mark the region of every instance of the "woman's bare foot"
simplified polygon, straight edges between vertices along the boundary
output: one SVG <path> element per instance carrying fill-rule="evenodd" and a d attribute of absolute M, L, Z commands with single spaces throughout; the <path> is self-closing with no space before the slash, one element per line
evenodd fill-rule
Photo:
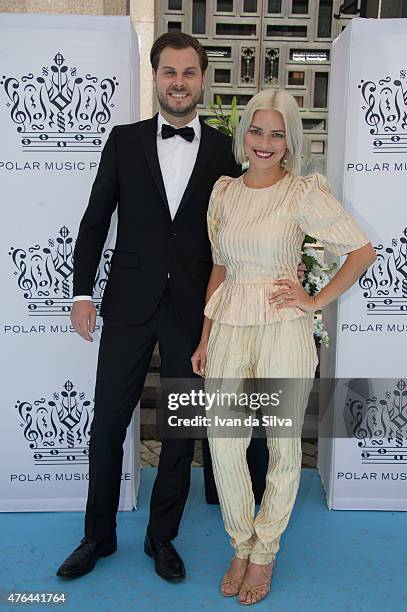
<path fill-rule="evenodd" d="M 261 565 L 250 562 L 248 566 L 246 574 L 239 593 L 239 602 L 245 605 L 255 604 L 265 598 L 270 589 L 271 578 L 272 578 L 273 563 L 265 565 Z"/>
<path fill-rule="evenodd" d="M 221 593 L 225 596 L 231 597 L 235 596 L 239 593 L 242 583 L 243 583 L 248 565 L 248 559 L 242 559 L 234 557 L 231 562 L 230 566 L 227 572 L 224 576 L 221 583 Z"/>

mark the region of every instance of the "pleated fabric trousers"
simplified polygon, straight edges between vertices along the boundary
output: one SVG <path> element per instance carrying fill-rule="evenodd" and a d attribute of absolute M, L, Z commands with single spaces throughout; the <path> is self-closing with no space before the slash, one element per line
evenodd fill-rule
<path fill-rule="evenodd" d="M 225 527 L 237 557 L 259 564 L 267 564 L 273 561 L 279 548 L 280 538 L 288 523 L 298 490 L 301 470 L 301 430 L 318 360 L 313 335 L 313 318 L 309 315 L 297 319 L 265 325 L 237 326 L 228 325 L 213 321 L 208 345 L 205 384 L 206 392 L 239 393 L 243 391 L 245 379 L 256 379 L 257 391 L 274 393 L 284 378 L 284 408 L 276 411 L 273 407 L 261 408 L 262 415 L 285 414 L 293 420 L 293 428 L 283 432 L 267 425 L 266 430 L 269 459 L 265 490 L 259 511 L 255 517 L 255 504 L 246 452 L 252 436 L 252 427 L 220 428 L 213 425 L 216 411 L 224 417 L 228 414 L 235 416 L 240 411 L 218 406 L 211 412 L 212 424 L 208 429 L 208 438 L 213 464 L 213 469 Z"/>

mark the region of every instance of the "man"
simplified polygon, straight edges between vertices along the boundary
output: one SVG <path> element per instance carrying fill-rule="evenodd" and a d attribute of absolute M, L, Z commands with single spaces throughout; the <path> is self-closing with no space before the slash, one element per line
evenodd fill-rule
<path fill-rule="evenodd" d="M 91 342 L 96 320 L 96 312 L 90 297 L 103 246 L 107 236 L 113 211 L 118 207 L 117 239 L 101 310 L 104 321 L 100 344 L 96 382 L 94 417 L 91 430 L 89 464 L 89 486 L 85 522 L 85 535 L 80 544 L 58 569 L 57 575 L 65 577 L 80 576 L 92 570 L 98 558 L 116 551 L 116 516 L 119 500 L 124 438 L 134 409 L 140 398 L 154 346 L 158 340 L 161 358 L 161 377 L 166 378 L 188 378 L 192 376 L 191 357 L 200 339 L 206 288 L 212 266 L 210 243 L 207 236 L 206 215 L 209 198 L 213 185 L 220 175 L 238 176 L 240 172 L 232 155 L 230 138 L 199 120 L 196 108 L 202 94 L 208 59 L 198 40 L 184 33 L 168 33 L 160 37 L 153 45 L 150 56 L 160 113 L 150 120 L 114 127 L 105 145 L 88 205 L 80 225 L 74 256 L 74 303 L 71 317 L 74 328 L 86 340 Z M 184 563 L 170 541 L 177 535 L 190 484 L 190 466 L 194 452 L 194 439 L 163 439 L 156 480 L 152 492 L 149 521 L 144 547 L 146 553 L 153 557 L 157 574 L 168 580 L 179 580 L 185 577 Z"/>

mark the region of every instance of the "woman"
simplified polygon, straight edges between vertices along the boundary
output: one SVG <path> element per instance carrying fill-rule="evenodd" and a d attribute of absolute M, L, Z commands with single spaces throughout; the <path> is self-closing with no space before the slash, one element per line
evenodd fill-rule
<path fill-rule="evenodd" d="M 332 195 L 325 178 L 317 174 L 299 177 L 302 139 L 301 119 L 295 99 L 287 92 L 269 89 L 254 96 L 245 109 L 235 136 L 234 151 L 238 163 L 249 162 L 249 170 L 238 179 L 222 176 L 214 186 L 208 209 L 208 228 L 214 263 L 207 291 L 207 301 L 201 341 L 192 358 L 194 372 L 209 379 L 234 380 L 245 378 L 296 378 L 304 382 L 314 378 L 317 359 L 313 334 L 313 313 L 336 299 L 354 283 L 375 259 L 375 252 L 366 235 Z M 301 467 L 301 435 L 277 437 L 267 430 L 269 461 L 265 491 L 258 515 L 254 517 L 255 506 L 246 456 L 251 434 L 249 427 L 244 434 L 231 439 L 208 433 L 215 478 L 225 525 L 235 551 L 230 567 L 222 580 L 221 591 L 224 596 L 239 595 L 240 604 L 253 604 L 263 599 L 269 591 L 273 564 L 278 550 L 280 537 L 287 525 L 297 493 Z M 305 233 L 314 236 L 334 255 L 349 255 L 331 282 L 312 298 L 304 291 L 297 278 L 297 265 Z M 310 385 L 293 383 L 290 407 L 301 425 L 309 395 Z"/>

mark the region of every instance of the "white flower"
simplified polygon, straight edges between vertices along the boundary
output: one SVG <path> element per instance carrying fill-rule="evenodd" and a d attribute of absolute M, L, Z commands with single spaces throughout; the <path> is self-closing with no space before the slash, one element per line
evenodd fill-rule
<path fill-rule="evenodd" d="M 323 323 L 320 319 L 315 316 L 314 319 L 314 334 L 326 348 L 329 348 L 330 342 L 330 338 L 328 333 L 325 328 Z"/>
<path fill-rule="evenodd" d="M 303 285 L 304 289 L 308 294 L 313 295 L 328 284 L 336 269 L 336 263 L 328 264 L 323 261 L 321 252 L 312 247 L 305 247 L 302 253 L 307 256 L 308 260 L 306 266 L 306 270 L 304 274 Z M 330 338 L 328 333 L 325 329 L 322 321 L 316 317 L 314 319 L 314 335 L 319 339 L 320 343 L 328 347 L 330 342 Z"/>
<path fill-rule="evenodd" d="M 314 258 L 317 262 L 322 261 L 320 253 L 314 248 L 312 247 L 307 247 L 304 249 L 304 253 L 308 256 Z"/>

